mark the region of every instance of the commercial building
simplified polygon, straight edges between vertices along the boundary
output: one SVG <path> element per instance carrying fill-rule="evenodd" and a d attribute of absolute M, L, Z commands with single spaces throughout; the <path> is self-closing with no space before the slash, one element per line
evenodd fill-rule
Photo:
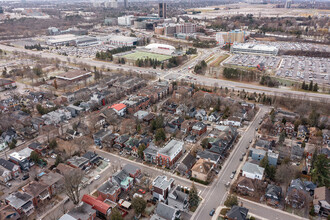
<path fill-rule="evenodd" d="M 237 44 L 233 44 L 231 47 L 230 52 L 233 53 L 237 53 L 256 54 L 272 55 L 276 56 L 278 53 L 278 48 L 277 48 L 274 46 L 263 45 L 259 44 L 260 45 L 254 44 L 244 44 L 241 43 Z"/>
<path fill-rule="evenodd" d="M 110 8 L 118 8 L 118 4 L 117 0 L 109 0 L 105 2 L 105 7 Z"/>
<path fill-rule="evenodd" d="M 133 15 L 130 15 L 126 16 L 118 17 L 118 25 L 123 26 L 131 26 L 132 24 L 132 22 L 134 17 Z"/>
<path fill-rule="evenodd" d="M 167 16 L 167 4 L 165 3 L 159 3 L 158 6 L 158 14 L 160 18 L 166 18 Z"/>
<path fill-rule="evenodd" d="M 244 43 L 246 38 L 248 35 L 249 34 L 244 31 L 239 29 L 237 29 L 227 32 L 220 32 L 216 33 L 216 40 L 218 45 L 230 44 L 237 43 Z"/>

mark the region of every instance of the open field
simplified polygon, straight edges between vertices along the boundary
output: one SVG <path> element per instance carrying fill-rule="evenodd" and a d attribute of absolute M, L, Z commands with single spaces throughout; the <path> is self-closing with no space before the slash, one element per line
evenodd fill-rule
<path fill-rule="evenodd" d="M 137 52 L 130 53 L 123 56 L 124 58 L 132 60 L 144 59 L 148 58 L 155 59 L 159 61 L 163 61 L 167 60 L 171 58 L 171 56 L 167 55 L 158 54 L 147 52 L 139 51 L 135 51 Z"/>

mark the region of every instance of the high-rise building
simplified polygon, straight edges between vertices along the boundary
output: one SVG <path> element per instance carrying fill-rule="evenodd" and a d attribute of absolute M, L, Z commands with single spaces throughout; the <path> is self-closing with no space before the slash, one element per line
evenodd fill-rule
<path fill-rule="evenodd" d="M 227 32 L 220 32 L 216 33 L 216 40 L 218 45 L 230 44 L 235 43 L 241 43 L 245 42 L 245 39 L 249 34 L 244 31 L 240 30 L 241 29 L 238 29 Z"/>
<path fill-rule="evenodd" d="M 158 14 L 160 18 L 166 18 L 167 14 L 166 9 L 167 8 L 167 4 L 165 3 L 159 3 L 158 8 Z"/>
<path fill-rule="evenodd" d="M 128 8 L 128 0 L 124 0 L 124 8 Z"/>

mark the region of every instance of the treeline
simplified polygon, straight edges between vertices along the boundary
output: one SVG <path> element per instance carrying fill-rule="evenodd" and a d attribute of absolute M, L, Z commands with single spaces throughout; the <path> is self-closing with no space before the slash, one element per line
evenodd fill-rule
<path fill-rule="evenodd" d="M 112 61 L 113 61 L 113 54 L 121 53 L 123 52 L 130 51 L 136 48 L 136 46 L 123 46 L 125 47 L 121 47 L 110 50 L 102 51 L 96 53 L 96 58 L 101 60 Z"/>
<path fill-rule="evenodd" d="M 46 114 L 53 111 L 57 110 L 58 108 L 57 106 L 50 108 L 45 108 L 39 104 L 36 106 L 38 112 L 42 115 Z"/>
<path fill-rule="evenodd" d="M 195 66 L 194 71 L 196 74 L 204 74 L 205 71 L 207 67 L 207 64 L 203 59 L 200 63 Z"/>
<path fill-rule="evenodd" d="M 25 47 L 23 48 L 31 50 L 36 49 L 37 51 L 41 51 L 45 49 L 49 49 L 49 47 L 43 47 L 39 44 L 34 44 L 36 45 L 32 45 L 28 46 L 30 45 L 25 45 Z"/>
<path fill-rule="evenodd" d="M 304 81 L 301 87 L 301 89 L 308 91 L 311 91 L 318 92 L 318 90 L 319 88 L 317 83 L 313 84 L 313 80 L 312 82 L 311 80 L 309 84 L 304 83 L 306 82 Z"/>
<path fill-rule="evenodd" d="M 203 48 L 211 48 L 216 46 L 216 42 L 215 40 L 207 41 L 194 40 L 193 45 L 194 47 Z"/>
<path fill-rule="evenodd" d="M 330 52 L 320 51 L 312 51 L 296 50 L 287 50 L 285 51 L 280 51 L 279 54 L 282 55 L 299 56 L 315 57 L 330 58 Z"/>
<path fill-rule="evenodd" d="M 196 54 L 197 54 L 197 48 L 188 48 L 188 50 L 186 52 L 187 55 Z"/>
<path fill-rule="evenodd" d="M 279 86 L 279 82 L 275 79 L 269 76 L 262 76 L 260 82 L 258 82 L 262 85 L 264 85 L 270 87 L 277 87 Z"/>
<path fill-rule="evenodd" d="M 135 63 L 136 66 L 141 67 L 153 67 L 155 69 L 157 66 L 161 66 L 162 64 L 162 70 L 164 67 L 163 63 L 157 60 L 157 59 L 146 58 L 144 59 L 137 59 Z"/>
<path fill-rule="evenodd" d="M 223 71 L 223 76 L 228 79 L 240 80 L 247 81 L 255 81 L 257 77 L 257 73 L 256 73 L 253 71 L 248 71 L 237 69 L 231 68 L 227 68 L 226 66 Z"/>

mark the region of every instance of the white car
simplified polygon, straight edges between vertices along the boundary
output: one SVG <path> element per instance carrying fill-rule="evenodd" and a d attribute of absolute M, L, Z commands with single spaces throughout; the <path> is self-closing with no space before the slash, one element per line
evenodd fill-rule
<path fill-rule="evenodd" d="M 51 158 L 56 159 L 57 155 L 56 154 L 52 154 L 51 157 Z"/>
<path fill-rule="evenodd" d="M 100 177 L 100 175 L 96 175 L 94 178 L 94 180 L 98 180 Z"/>
<path fill-rule="evenodd" d="M 109 162 L 111 161 L 107 158 L 104 158 L 104 161 Z"/>
<path fill-rule="evenodd" d="M 230 179 L 233 179 L 235 175 L 233 172 L 230 176 Z"/>

